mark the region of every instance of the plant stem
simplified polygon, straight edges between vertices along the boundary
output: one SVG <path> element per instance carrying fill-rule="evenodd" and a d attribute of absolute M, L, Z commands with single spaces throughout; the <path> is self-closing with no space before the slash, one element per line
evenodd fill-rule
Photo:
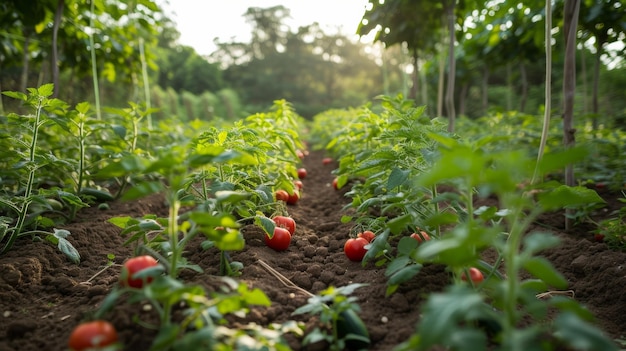
<path fill-rule="evenodd" d="M 17 223 L 7 242 L 0 253 L 5 253 L 12 247 L 15 241 L 22 231 L 28 214 L 28 209 L 31 202 L 30 198 L 35 182 L 35 175 L 37 168 L 35 165 L 36 149 L 38 135 L 38 131 L 41 125 L 41 112 L 43 108 L 43 103 L 44 97 L 39 96 L 36 108 L 35 119 L 32 131 L 32 138 L 29 150 L 29 157 L 28 161 L 29 173 L 25 191 L 22 206 L 18 214 L 18 218 Z"/>
<path fill-rule="evenodd" d="M 93 38 L 94 24 L 95 0 L 91 0 L 91 9 L 89 25 L 90 25 L 89 37 L 90 49 L 92 64 L 92 74 L 94 89 L 94 95 L 96 107 L 96 112 L 97 120 L 101 120 L 101 115 L 99 87 L 97 65 L 94 40 Z"/>

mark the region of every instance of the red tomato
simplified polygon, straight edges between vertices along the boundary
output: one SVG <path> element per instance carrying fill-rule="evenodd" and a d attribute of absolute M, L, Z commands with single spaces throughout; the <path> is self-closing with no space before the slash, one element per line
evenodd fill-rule
<path fill-rule="evenodd" d="M 70 335 L 68 345 L 71 350 L 76 351 L 80 351 L 102 347 L 109 346 L 117 342 L 118 340 L 118 335 L 113 325 L 106 321 L 100 320 L 88 322 L 77 325 Z"/>
<path fill-rule="evenodd" d="M 297 169 L 298 178 L 300 179 L 304 179 L 307 176 L 307 172 L 305 168 L 301 168 Z"/>
<path fill-rule="evenodd" d="M 594 236 L 594 240 L 597 242 L 603 242 L 605 237 L 605 235 L 601 233 L 596 233 Z"/>
<path fill-rule="evenodd" d="M 272 218 L 277 227 L 284 228 L 288 230 L 291 236 L 295 233 L 296 227 L 296 223 L 294 219 L 290 217 L 284 216 L 276 216 Z"/>
<path fill-rule="evenodd" d="M 305 152 L 301 151 L 303 150 L 297 149 L 296 152 L 298 158 L 303 159 L 305 156 Z"/>
<path fill-rule="evenodd" d="M 332 163 L 333 161 L 333 159 L 329 157 L 326 157 L 325 159 L 324 157 L 322 161 L 323 165 L 327 165 Z"/>
<path fill-rule="evenodd" d="M 144 279 L 140 278 L 132 278 L 135 274 L 147 268 L 153 267 L 157 265 L 158 263 L 152 256 L 146 255 L 131 258 L 124 263 L 122 269 L 120 277 L 120 283 L 124 286 L 135 288 L 142 288 L 144 284 Z M 153 278 L 151 277 L 146 277 L 145 280 L 146 283 L 150 283 Z"/>
<path fill-rule="evenodd" d="M 280 189 L 282 190 L 277 190 L 275 193 L 275 197 L 277 201 L 283 201 L 287 202 L 289 198 L 289 193 L 285 190 Z"/>
<path fill-rule="evenodd" d="M 300 194 L 298 190 L 295 190 L 293 194 L 290 194 L 288 195 L 287 204 L 292 205 L 296 204 L 298 202 L 300 198 Z"/>
<path fill-rule="evenodd" d="M 426 232 L 422 231 L 418 234 L 419 233 L 414 233 L 410 235 L 410 237 L 415 239 L 419 242 L 428 241 L 430 240 L 430 237 Z M 421 237 L 420 235 L 421 233 Z"/>
<path fill-rule="evenodd" d="M 375 237 L 375 233 L 374 233 L 371 231 L 367 230 L 357 234 L 357 237 L 363 238 L 369 242 L 371 242 Z"/>
<path fill-rule="evenodd" d="M 364 247 L 369 244 L 367 240 L 361 237 L 356 238 L 352 238 L 348 239 L 344 245 L 344 252 L 348 258 L 352 261 L 361 261 L 365 255 L 367 251 Z"/>
<path fill-rule="evenodd" d="M 303 186 L 303 182 L 299 180 L 298 180 L 294 181 L 294 183 L 295 187 L 299 190 L 302 190 Z"/>
<path fill-rule="evenodd" d="M 336 190 L 340 189 L 338 187 L 338 178 L 334 178 L 332 182 L 332 185 L 335 190 Z"/>
<path fill-rule="evenodd" d="M 483 281 L 484 279 L 483 273 L 478 269 L 474 267 L 470 267 L 469 270 L 470 278 L 474 284 L 477 284 Z M 464 271 L 461 276 L 462 281 L 467 281 L 467 278 Z"/>
<path fill-rule="evenodd" d="M 276 227 L 273 232 L 273 236 L 270 238 L 268 234 L 265 235 L 265 241 L 266 245 L 273 249 L 277 251 L 282 251 L 286 250 L 289 246 L 291 241 L 291 234 L 286 228 Z"/>

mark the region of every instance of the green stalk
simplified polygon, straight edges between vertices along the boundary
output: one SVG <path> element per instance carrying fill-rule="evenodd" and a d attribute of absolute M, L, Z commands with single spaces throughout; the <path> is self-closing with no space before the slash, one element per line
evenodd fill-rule
<path fill-rule="evenodd" d="M 89 24 L 90 26 L 89 37 L 90 49 L 92 64 L 92 74 L 94 89 L 94 95 L 96 108 L 96 112 L 97 120 L 101 120 L 100 98 L 98 77 L 96 56 L 93 37 L 94 23 L 93 19 L 95 10 L 95 5 L 94 7 L 95 0 L 91 0 L 91 11 Z"/>
<path fill-rule="evenodd" d="M 29 168 L 30 168 L 24 196 L 24 202 L 18 214 L 18 220 L 16 225 L 7 242 L 0 253 L 5 253 L 11 248 L 23 229 L 26 218 L 27 218 L 28 210 L 31 201 L 30 197 L 35 183 L 35 175 L 37 168 L 35 166 L 36 148 L 38 136 L 38 132 L 41 125 L 41 112 L 43 108 L 43 97 L 39 97 L 36 109 L 35 118 L 31 143 L 29 150 Z"/>
<path fill-rule="evenodd" d="M 170 270 L 169 274 L 172 278 L 176 279 L 177 275 L 177 266 L 180 259 L 180 254 L 178 246 L 178 213 L 180 209 L 180 201 L 178 200 L 175 192 L 172 192 L 169 197 L 169 201 L 170 205 L 169 209 L 168 232 L 170 240 L 171 249 L 172 253 L 170 265 Z"/>
<path fill-rule="evenodd" d="M 518 277 L 519 269 L 518 265 L 515 261 L 519 254 L 522 238 L 524 233 L 529 226 L 536 218 L 540 211 L 534 210 L 528 214 L 524 214 L 523 208 L 517 207 L 512 219 L 510 234 L 505 247 L 505 253 L 507 281 L 507 287 L 504 304 L 505 320 L 503 328 L 503 340 L 512 340 L 513 335 L 517 324 L 517 297 L 520 286 L 520 282 Z M 523 216 L 525 216 L 523 220 L 519 219 Z M 510 206 L 514 208 L 517 206 Z"/>
<path fill-rule="evenodd" d="M 139 41 L 140 57 L 142 69 L 142 74 L 144 87 L 144 91 L 146 103 L 146 109 L 149 110 L 151 109 L 151 104 L 149 83 L 147 65 L 145 55 L 144 40 L 140 36 Z M 148 127 L 149 130 L 152 130 L 152 117 L 150 112 L 147 117 Z"/>

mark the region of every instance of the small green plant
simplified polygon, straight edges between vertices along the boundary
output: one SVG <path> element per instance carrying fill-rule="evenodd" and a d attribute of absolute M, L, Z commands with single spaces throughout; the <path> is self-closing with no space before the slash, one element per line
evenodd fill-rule
<path fill-rule="evenodd" d="M 343 287 L 330 287 L 316 295 L 309 298 L 307 304 L 300 307 L 293 312 L 294 315 L 305 314 L 318 315 L 321 322 L 324 328 L 317 327 L 313 331 L 306 335 L 303 341 L 304 345 L 312 344 L 317 342 L 324 341 L 330 345 L 328 350 L 338 351 L 348 349 L 352 350 L 361 349 L 367 349 L 370 343 L 369 334 L 365 326 L 357 314 L 361 310 L 356 302 L 357 298 L 349 295 L 353 293 L 356 289 L 366 284 L 351 284 Z"/>
<path fill-rule="evenodd" d="M 610 247 L 617 250 L 626 250 L 626 205 L 614 212 L 612 217 L 598 222 L 595 237 L 596 241 L 603 241 Z M 623 193 L 625 198 L 617 199 L 621 202 L 626 204 L 626 193 Z"/>
<path fill-rule="evenodd" d="M 0 197 L 0 208 L 13 216 L 11 217 L 2 216 L 0 222 L 0 254 L 6 253 L 12 248 L 17 238 L 28 235 L 34 239 L 37 235 L 43 235 L 46 240 L 57 245 L 62 252 L 72 261 L 76 263 L 80 262 L 80 255 L 67 239 L 69 232 L 65 230 L 55 230 L 51 233 L 36 229 L 38 224 L 45 220 L 40 214 L 46 210 L 54 210 L 58 202 L 51 201 L 45 196 L 50 194 L 45 191 L 37 192 L 38 184 L 37 176 L 40 169 L 61 163 L 53 154 L 39 150 L 38 143 L 42 127 L 51 123 L 54 116 L 64 114 L 68 104 L 60 100 L 50 98 L 54 88 L 52 84 L 47 84 L 37 88 L 28 88 L 28 94 L 17 92 L 3 92 L 3 94 L 20 100 L 32 110 L 34 114 L 22 115 L 12 113 L 8 115 L 10 123 L 17 125 L 18 129 L 29 132 L 15 135 L 8 135 L 13 145 L 10 150 L 4 150 L 2 162 L 12 169 L 9 178 L 13 179 L 13 184 L 7 184 L 7 190 L 13 188 L 11 193 L 6 191 Z M 76 199 L 69 194 L 61 193 L 67 200 L 73 200 L 77 204 L 81 203 L 80 199 Z M 35 208 L 35 204 L 45 206 L 34 213 L 30 210 Z"/>
<path fill-rule="evenodd" d="M 529 231 L 530 226 L 541 213 L 600 201 L 598 195 L 592 190 L 582 187 L 568 187 L 551 182 L 527 187 L 521 186 L 531 175 L 535 162 L 521 151 L 498 151 L 486 152 L 469 144 L 434 135 L 441 142 L 440 155 L 432 168 L 417 179 L 417 185 L 427 187 L 437 184 L 449 186 L 450 191 L 461 195 L 459 203 L 465 211 L 457 214 L 457 224 L 446 230 L 439 239 L 425 242 L 407 256 L 421 265 L 426 262 L 444 264 L 450 270 L 453 284 L 443 292 L 430 296 L 423 309 L 423 314 L 414 336 L 396 350 L 427 350 L 437 345 L 459 350 L 486 350 L 489 343 L 497 345 L 497 350 L 552 350 L 557 344 L 579 349 L 616 350 L 614 344 L 592 325 L 593 315 L 574 300 L 561 296 L 552 296 L 546 299 L 539 298 L 544 291 L 567 289 L 567 281 L 546 259 L 538 255 L 541 251 L 558 245 L 558 239 L 549 233 Z M 579 148 L 547 154 L 537 166 L 543 174 L 560 169 L 565 165 L 585 158 L 585 150 Z M 468 284 L 463 277 L 470 267 L 477 266 L 486 271 L 486 279 L 479 279 L 477 284 Z M 481 198 L 494 197 L 499 205 L 492 209 L 474 209 L 474 196 Z M 491 247 L 500 256 L 492 266 L 480 266 L 481 253 Z M 425 219 L 426 223 L 436 225 L 439 216 Z M 532 278 L 523 280 L 521 272 L 526 271 Z M 494 273 L 502 269 L 504 280 Z M 551 316 L 547 313 L 551 309 L 557 313 Z"/>

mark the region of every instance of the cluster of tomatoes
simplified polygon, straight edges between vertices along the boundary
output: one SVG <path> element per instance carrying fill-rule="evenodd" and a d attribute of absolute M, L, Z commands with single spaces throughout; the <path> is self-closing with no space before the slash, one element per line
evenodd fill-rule
<path fill-rule="evenodd" d="M 70 335 L 68 343 L 69 349 L 73 351 L 91 350 L 114 346 L 118 341 L 118 335 L 116 329 L 110 322 L 103 320 L 96 320 L 82 323 L 75 327 Z M 119 282 L 122 287 L 140 289 L 153 281 L 153 277 L 145 273 L 150 269 L 156 268 L 159 264 L 152 256 L 146 255 L 129 258 L 122 266 Z"/>
<path fill-rule="evenodd" d="M 368 246 L 376 237 L 375 233 L 369 230 L 365 230 L 365 231 L 358 233 L 355 238 L 349 238 L 344 245 L 344 252 L 348 259 L 352 261 L 358 262 L 362 261 L 368 250 Z M 484 275 L 478 268 L 470 267 L 467 271 L 469 274 L 470 280 L 475 284 L 481 283 L 484 279 Z M 424 231 L 419 231 L 411 234 L 410 237 L 414 239 L 420 243 L 431 240 L 429 234 Z M 467 281 L 467 277 L 466 272 L 463 272 L 460 277 L 462 281 Z"/>
<path fill-rule="evenodd" d="M 282 251 L 287 250 L 291 242 L 292 235 L 294 235 L 296 228 L 296 224 L 294 219 L 290 217 L 286 216 L 274 216 L 272 219 L 276 225 L 274 229 L 273 234 L 271 237 L 267 233 L 265 236 L 265 242 L 267 246 L 277 251 Z"/>

